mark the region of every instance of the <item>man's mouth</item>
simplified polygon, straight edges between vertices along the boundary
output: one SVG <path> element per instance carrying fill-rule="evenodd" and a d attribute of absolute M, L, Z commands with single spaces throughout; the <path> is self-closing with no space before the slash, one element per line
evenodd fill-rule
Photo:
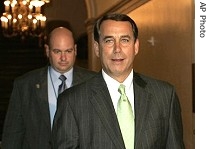
<path fill-rule="evenodd" d="M 120 62 L 124 60 L 125 59 L 112 59 L 112 61 L 116 62 Z"/>

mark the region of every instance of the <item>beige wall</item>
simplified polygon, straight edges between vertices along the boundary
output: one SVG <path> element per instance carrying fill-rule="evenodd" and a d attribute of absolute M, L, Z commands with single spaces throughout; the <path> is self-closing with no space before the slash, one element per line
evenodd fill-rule
<path fill-rule="evenodd" d="M 135 69 L 139 72 L 149 75 L 158 79 L 165 80 L 173 84 L 175 87 L 180 100 L 182 111 L 183 122 L 184 132 L 184 140 L 186 149 L 194 149 L 194 139 L 193 132 L 194 122 L 192 110 L 192 64 L 194 61 L 194 32 L 193 15 L 194 13 L 193 0 L 172 0 L 168 1 L 164 0 L 151 0 L 140 7 L 128 13 L 136 22 L 139 28 L 140 49 L 140 53 L 136 57 L 134 65 Z M 94 59 L 94 55 L 93 50 L 91 46 L 92 42 L 91 27 L 91 22 L 89 25 L 89 35 L 90 45 L 89 54 L 91 54 L 89 61 L 89 68 L 95 70 L 100 69 L 97 59 Z M 148 41 L 153 38 L 155 40 L 154 44 Z M 126 12 L 126 7 L 118 12 Z M 103 2 L 102 2 L 100 6 L 103 6 Z"/>
<path fill-rule="evenodd" d="M 185 144 L 187 149 L 193 149 L 193 129 L 192 96 L 192 68 L 194 48 L 193 25 L 192 0 L 187 0 L 178 2 L 177 0 L 172 0 L 168 1 L 164 0 L 154 0 L 149 2 L 141 7 L 128 14 L 137 22 L 137 24 L 140 30 L 139 38 L 141 42 L 140 47 L 140 52 L 135 61 L 135 69 L 138 71 L 156 78 L 168 81 L 174 85 L 175 85 L 180 101 L 182 110 L 184 133 L 184 138 Z M 155 40 L 154 44 L 147 41 L 153 38 Z"/>

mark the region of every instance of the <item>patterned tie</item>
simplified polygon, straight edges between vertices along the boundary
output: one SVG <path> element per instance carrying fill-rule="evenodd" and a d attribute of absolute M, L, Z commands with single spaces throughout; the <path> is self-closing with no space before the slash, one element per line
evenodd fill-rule
<path fill-rule="evenodd" d="M 59 85 L 58 91 L 58 95 L 64 91 L 67 87 L 65 81 L 67 79 L 64 75 L 60 75 L 59 79 L 63 82 Z"/>
<path fill-rule="evenodd" d="M 117 115 L 121 131 L 125 145 L 126 149 L 134 149 L 134 118 L 132 110 L 132 108 L 128 99 L 125 93 L 125 87 L 122 83 L 118 89 L 121 95 L 119 101 L 118 99 L 117 111 Z"/>

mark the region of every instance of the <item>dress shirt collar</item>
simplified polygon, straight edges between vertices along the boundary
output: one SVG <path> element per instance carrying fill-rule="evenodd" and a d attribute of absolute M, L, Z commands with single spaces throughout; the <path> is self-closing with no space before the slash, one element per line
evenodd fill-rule
<path fill-rule="evenodd" d="M 107 87 L 109 91 L 113 104 L 115 111 L 117 108 L 117 104 L 120 97 L 120 92 L 119 94 L 118 89 L 120 85 L 120 84 L 124 84 L 125 86 L 125 90 L 127 97 L 128 97 L 132 107 L 133 112 L 134 110 L 134 99 L 133 82 L 133 69 L 131 72 L 128 77 L 127 77 L 123 83 L 120 83 L 112 78 L 104 72 L 103 68 L 102 70 L 102 75 L 107 85 Z"/>
<path fill-rule="evenodd" d="M 130 88 L 133 82 L 133 69 L 131 72 L 128 76 L 124 81 L 123 83 L 120 83 L 111 77 L 102 69 L 102 74 L 105 81 L 108 86 L 113 86 L 113 85 L 118 88 L 120 84 L 121 84 L 125 85 L 127 89 L 131 89 Z"/>
<path fill-rule="evenodd" d="M 49 71 L 52 78 L 52 79 L 53 82 L 56 86 L 61 84 L 61 82 L 62 82 L 59 78 L 61 74 L 55 70 L 52 66 L 49 66 L 49 70 L 51 71 Z M 73 78 L 73 68 L 71 69 L 67 72 L 66 71 L 63 75 L 67 78 L 66 80 L 66 84 L 68 88 L 71 87 Z"/>

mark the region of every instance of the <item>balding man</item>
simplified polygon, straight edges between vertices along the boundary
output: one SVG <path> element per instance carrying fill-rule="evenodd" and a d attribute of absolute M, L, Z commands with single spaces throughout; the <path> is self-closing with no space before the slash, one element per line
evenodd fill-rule
<path fill-rule="evenodd" d="M 48 44 L 45 45 L 46 54 L 49 60 L 49 65 L 45 67 L 29 72 L 18 78 L 14 81 L 14 85 L 4 125 L 2 141 L 2 147 L 5 149 L 46 149 L 50 148 L 50 139 L 51 131 L 53 120 L 57 105 L 57 100 L 59 93 L 65 89 L 75 85 L 79 84 L 95 75 L 95 72 L 90 71 L 83 68 L 78 67 L 74 67 L 74 65 L 77 53 L 77 47 L 74 40 L 72 32 L 66 28 L 62 27 L 58 27 L 53 30 L 50 34 L 48 40 Z"/>

